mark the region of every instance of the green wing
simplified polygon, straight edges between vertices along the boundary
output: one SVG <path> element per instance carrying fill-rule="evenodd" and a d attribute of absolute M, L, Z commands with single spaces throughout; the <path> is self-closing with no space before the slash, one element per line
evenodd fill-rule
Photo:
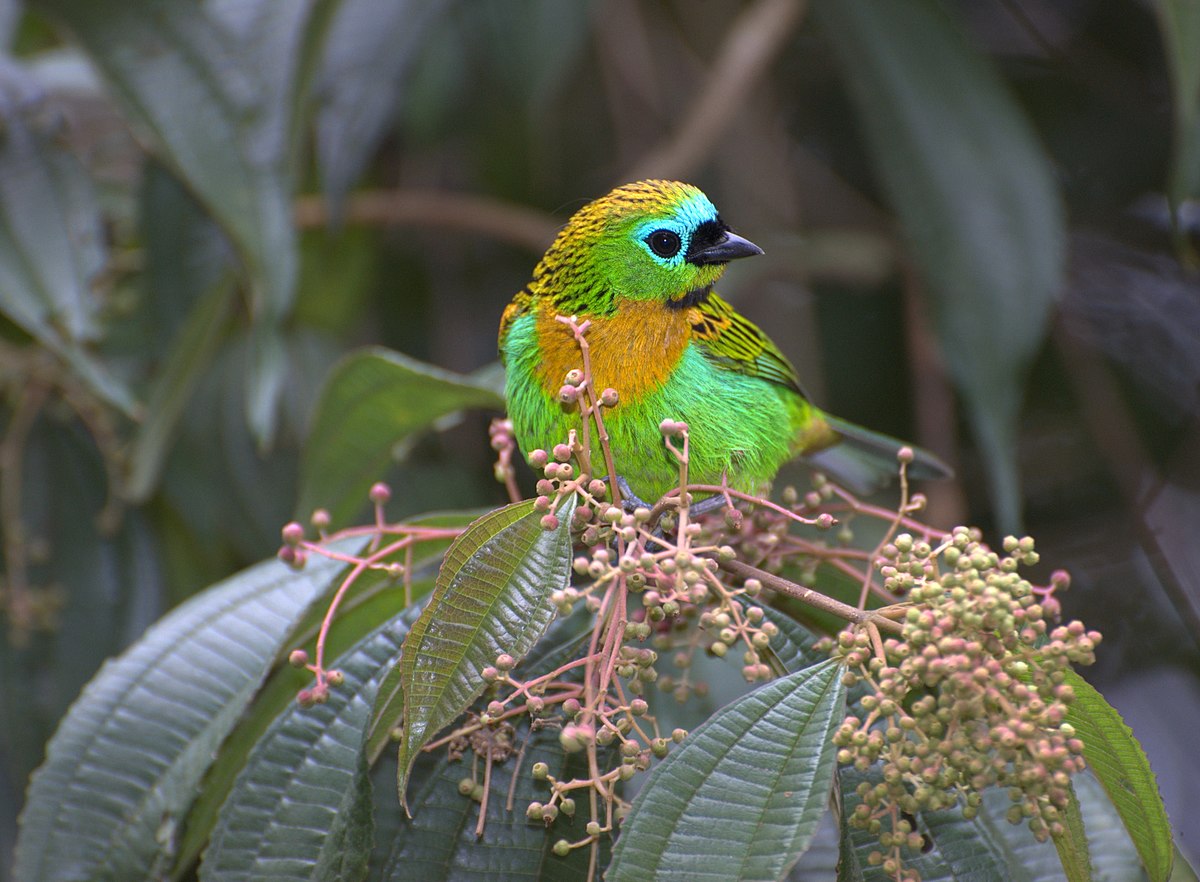
<path fill-rule="evenodd" d="M 692 340 L 709 360 L 722 368 L 751 376 L 755 376 L 791 389 L 802 397 L 807 398 L 801 387 L 795 369 L 769 338 L 755 325 L 735 311 L 729 303 L 714 293 L 689 311 L 693 334 Z"/>

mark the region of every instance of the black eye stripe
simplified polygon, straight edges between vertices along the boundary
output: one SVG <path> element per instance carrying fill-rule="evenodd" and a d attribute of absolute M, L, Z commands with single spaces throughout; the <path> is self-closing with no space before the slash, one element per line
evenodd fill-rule
<path fill-rule="evenodd" d="M 650 233 L 645 240 L 653 252 L 661 258 L 668 259 L 678 254 L 682 246 L 680 238 L 674 231 L 666 229 L 659 229 Z"/>

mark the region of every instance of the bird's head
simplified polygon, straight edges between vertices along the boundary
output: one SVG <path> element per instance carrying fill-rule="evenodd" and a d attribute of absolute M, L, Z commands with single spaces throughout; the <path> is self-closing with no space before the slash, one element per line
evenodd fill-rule
<path fill-rule="evenodd" d="M 535 271 L 535 280 L 545 285 L 563 313 L 602 314 L 619 308 L 623 300 L 656 301 L 673 308 L 686 308 L 704 299 L 730 260 L 764 253 L 759 247 L 730 231 L 704 193 L 692 185 L 672 181 L 648 180 L 621 186 L 583 207 L 570 220 Z"/>

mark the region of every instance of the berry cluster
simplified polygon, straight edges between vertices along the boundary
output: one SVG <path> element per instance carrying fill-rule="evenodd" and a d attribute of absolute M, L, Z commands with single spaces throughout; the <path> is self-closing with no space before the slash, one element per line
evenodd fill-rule
<path fill-rule="evenodd" d="M 866 627 L 840 633 L 834 651 L 846 664 L 845 683 L 865 691 L 858 703 L 862 716 L 848 716 L 835 735 L 839 762 L 862 772 L 879 771 L 856 788 L 860 801 L 848 816 L 851 825 L 878 835 L 882 850 L 870 857 L 898 879 L 916 877 L 902 866 L 901 847 L 920 848 L 923 839 L 905 816 L 961 805 L 965 817 L 975 817 L 985 787 L 1007 787 L 1013 802 L 1007 817 L 1013 824 L 1025 820 L 1038 840 L 1062 833 L 1062 812 L 1069 798 L 1070 775 L 1083 769 L 1082 744 L 1065 718 L 1074 693 L 1065 679 L 1070 664 L 1091 664 L 1100 635 L 1077 622 L 1051 628 L 1059 608 L 1051 593 L 1066 583 L 1066 574 L 1056 574 L 1047 588 L 1036 587 L 1018 573 L 1020 567 L 1038 562 L 1032 538 L 1006 538 L 1002 556 L 981 543 L 978 532 L 958 527 L 937 547 L 902 533 L 882 549 L 877 565 L 887 590 L 909 598 L 900 638 L 883 639 Z"/>

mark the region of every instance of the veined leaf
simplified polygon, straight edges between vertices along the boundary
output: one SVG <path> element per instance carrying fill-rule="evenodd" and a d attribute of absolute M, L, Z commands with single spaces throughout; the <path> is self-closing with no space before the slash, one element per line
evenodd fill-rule
<path fill-rule="evenodd" d="M 508 882 L 521 879 L 547 882 L 585 879 L 590 849 L 575 849 L 566 859 L 551 855 L 552 842 L 563 837 L 573 841 L 583 838 L 588 816 L 586 802 L 580 799 L 574 819 L 562 814 L 551 828 L 527 820 L 525 810 L 530 801 L 547 801 L 549 785 L 533 780 L 530 770 L 535 762 L 546 762 L 551 774 L 563 781 L 588 775 L 583 754 L 567 755 L 559 745 L 557 729 L 549 728 L 530 733 L 527 721 L 514 719 L 516 753 L 493 765 L 486 823 L 482 838 L 475 837 L 479 805 L 458 792 L 458 781 L 472 773 L 469 763 L 450 762 L 445 751 L 420 757 L 412 774 L 412 818 L 395 818 L 385 836 L 389 854 L 377 878 L 382 882 L 403 882 L 414 878 L 426 882 Z M 566 619 L 555 622 L 522 663 L 522 678 L 529 679 L 545 674 L 582 653 L 594 616 L 582 609 Z M 608 768 L 615 757 L 614 747 L 600 750 L 601 768 Z M 566 673 L 564 680 L 579 682 L 581 668 Z M 606 845 L 601 846 L 600 866 L 607 864 Z M 510 787 L 512 810 L 507 809 Z"/>
<path fill-rule="evenodd" d="M 1074 690 L 1075 700 L 1068 708 L 1067 718 L 1084 744 L 1084 758 L 1116 808 L 1138 852 L 1151 882 L 1165 882 L 1171 874 L 1174 850 L 1170 823 L 1146 755 L 1117 711 L 1089 684 L 1073 670 L 1068 670 L 1066 682 Z"/>
<path fill-rule="evenodd" d="M 1073 786 L 1068 786 L 1068 804 L 1062 813 L 1063 831 L 1062 835 L 1053 837 L 1053 841 L 1068 882 L 1090 882 L 1093 875 L 1083 817 L 1078 797 Z"/>
<path fill-rule="evenodd" d="M 344 674 L 344 682 L 331 690 L 327 703 L 306 708 L 293 701 L 254 748 L 225 803 L 200 868 L 200 880 L 242 880 L 359 879 L 365 873 L 372 843 L 372 800 L 363 741 L 377 684 L 408 631 L 408 621 L 400 616 L 375 630 L 333 663 Z"/>
<path fill-rule="evenodd" d="M 805 849 L 826 807 L 835 764 L 832 734 L 844 717 L 845 695 L 839 663 L 830 659 L 763 686 L 717 712 L 654 769 L 635 800 L 616 845 L 606 879 L 616 882 L 623 880 L 753 880 L 781 878 Z"/>
<path fill-rule="evenodd" d="M 466 378 L 421 363 L 400 354 L 381 349 L 368 349 L 351 355 L 333 369 L 320 395 L 311 430 L 305 446 L 300 497 L 297 512 L 304 516 L 319 506 L 329 510 L 336 524 L 348 519 L 362 505 L 369 487 L 385 470 L 394 447 L 407 436 L 428 426 L 440 416 L 468 407 L 504 409 L 504 398 Z"/>
<path fill-rule="evenodd" d="M 559 505 L 557 529 L 545 531 L 540 522 L 543 515 L 531 501 L 517 503 L 488 514 L 471 525 L 448 549 L 432 598 L 404 644 L 401 660 L 405 721 L 399 752 L 398 788 L 403 801 L 409 772 L 420 748 L 441 729 L 453 721 L 486 688 L 479 672 L 504 652 L 519 661 L 532 647 L 554 617 L 550 594 L 568 585 L 571 559 L 570 518 L 575 506 L 574 495 Z"/>
<path fill-rule="evenodd" d="M 969 43 L 942 3 L 932 0 L 903 3 L 862 3 L 820 0 L 812 6 L 833 46 L 857 106 L 875 168 L 897 214 L 926 283 L 940 346 L 951 376 L 963 393 L 988 469 L 997 519 L 1002 529 L 1015 532 L 1020 519 L 1020 497 L 1016 464 L 1015 439 L 1025 373 L 1043 340 L 1064 273 L 1064 223 L 1050 169 L 1029 124 L 984 56 Z"/>
<path fill-rule="evenodd" d="M 29 880 L 87 879 L 120 882 L 151 877 L 169 867 L 178 827 L 218 749 L 261 683 L 292 626 L 341 566 L 338 562 L 316 560 L 300 574 L 275 561 L 255 566 L 181 605 L 152 628 L 127 653 L 105 665 L 69 711 L 47 749 L 47 760 L 32 780 L 17 847 L 16 877 Z"/>
<path fill-rule="evenodd" d="M 778 668 L 775 672 L 778 677 L 786 673 L 794 673 L 809 666 L 828 659 L 828 654 L 818 652 L 813 648 L 818 638 L 808 629 L 785 613 L 770 606 L 763 606 L 764 617 L 778 627 L 779 633 L 771 642 L 768 652 L 764 653 L 768 663 Z"/>

